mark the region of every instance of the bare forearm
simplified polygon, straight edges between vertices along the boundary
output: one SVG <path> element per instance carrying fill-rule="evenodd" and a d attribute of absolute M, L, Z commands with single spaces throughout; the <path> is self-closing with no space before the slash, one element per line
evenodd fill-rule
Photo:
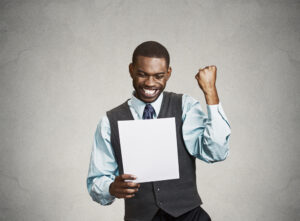
<path fill-rule="evenodd" d="M 204 93 L 206 101 L 206 102 L 208 105 L 212 105 L 219 104 L 219 99 L 217 91 L 217 90 L 214 86 L 214 88 L 206 90 Z"/>

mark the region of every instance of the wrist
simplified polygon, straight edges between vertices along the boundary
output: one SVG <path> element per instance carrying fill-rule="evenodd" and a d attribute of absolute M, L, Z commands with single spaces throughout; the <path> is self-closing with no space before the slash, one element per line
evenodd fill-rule
<path fill-rule="evenodd" d="M 112 189 L 113 181 L 109 186 L 109 191 L 110 195 L 114 195 L 112 193 Z"/>
<path fill-rule="evenodd" d="M 203 92 L 205 96 L 212 96 L 216 94 L 217 94 L 217 90 L 215 86 L 213 86 L 209 87 L 203 88 Z"/>
<path fill-rule="evenodd" d="M 218 94 L 216 88 L 211 88 L 213 89 L 206 90 L 204 93 L 206 101 L 206 102 L 208 105 L 212 105 L 219 104 L 219 99 Z"/>

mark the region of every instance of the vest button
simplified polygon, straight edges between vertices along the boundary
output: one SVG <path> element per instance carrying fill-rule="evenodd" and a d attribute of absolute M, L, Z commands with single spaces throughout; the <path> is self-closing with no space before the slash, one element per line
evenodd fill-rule
<path fill-rule="evenodd" d="M 157 191 L 160 191 L 160 188 L 157 188 Z"/>
<path fill-rule="evenodd" d="M 157 203 L 161 206 L 163 203 L 160 201 Z"/>

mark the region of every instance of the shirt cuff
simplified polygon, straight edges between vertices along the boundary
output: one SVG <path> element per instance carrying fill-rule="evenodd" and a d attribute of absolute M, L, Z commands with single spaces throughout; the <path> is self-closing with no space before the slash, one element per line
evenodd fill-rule
<path fill-rule="evenodd" d="M 216 118 L 217 115 L 219 115 L 219 111 L 218 110 L 220 105 L 221 107 L 221 105 L 220 101 L 219 104 L 209 105 L 207 103 L 207 109 L 208 119 L 212 119 Z"/>
<path fill-rule="evenodd" d="M 114 181 L 112 180 L 108 180 L 104 183 L 103 188 L 103 196 L 104 198 L 109 200 L 109 201 L 114 199 L 115 197 L 110 194 L 109 190 L 110 184 Z"/>
<path fill-rule="evenodd" d="M 93 196 L 94 200 L 98 202 L 102 205 L 110 205 L 115 199 L 116 198 L 109 193 L 109 188 L 110 184 L 115 180 L 107 179 L 103 180 L 99 179 L 97 179 L 93 185 L 92 188 Z"/>
<path fill-rule="evenodd" d="M 231 128 L 230 125 L 229 121 L 228 120 L 222 107 L 222 105 L 220 101 L 219 104 L 213 105 L 207 105 L 207 109 L 208 119 L 210 120 L 214 120 L 223 119 L 225 121 L 229 128 Z"/>

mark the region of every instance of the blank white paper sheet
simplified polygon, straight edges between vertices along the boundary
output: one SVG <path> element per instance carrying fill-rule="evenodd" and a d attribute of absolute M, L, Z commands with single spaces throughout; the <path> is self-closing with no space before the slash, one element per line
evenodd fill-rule
<path fill-rule="evenodd" d="M 158 118 L 160 119 L 118 121 L 119 134 L 120 140 L 122 158 L 124 173 L 127 174 L 131 174 L 137 176 L 137 180 L 133 181 L 138 183 L 174 179 L 179 179 L 179 172 L 178 157 L 176 133 L 175 118 Z"/>

